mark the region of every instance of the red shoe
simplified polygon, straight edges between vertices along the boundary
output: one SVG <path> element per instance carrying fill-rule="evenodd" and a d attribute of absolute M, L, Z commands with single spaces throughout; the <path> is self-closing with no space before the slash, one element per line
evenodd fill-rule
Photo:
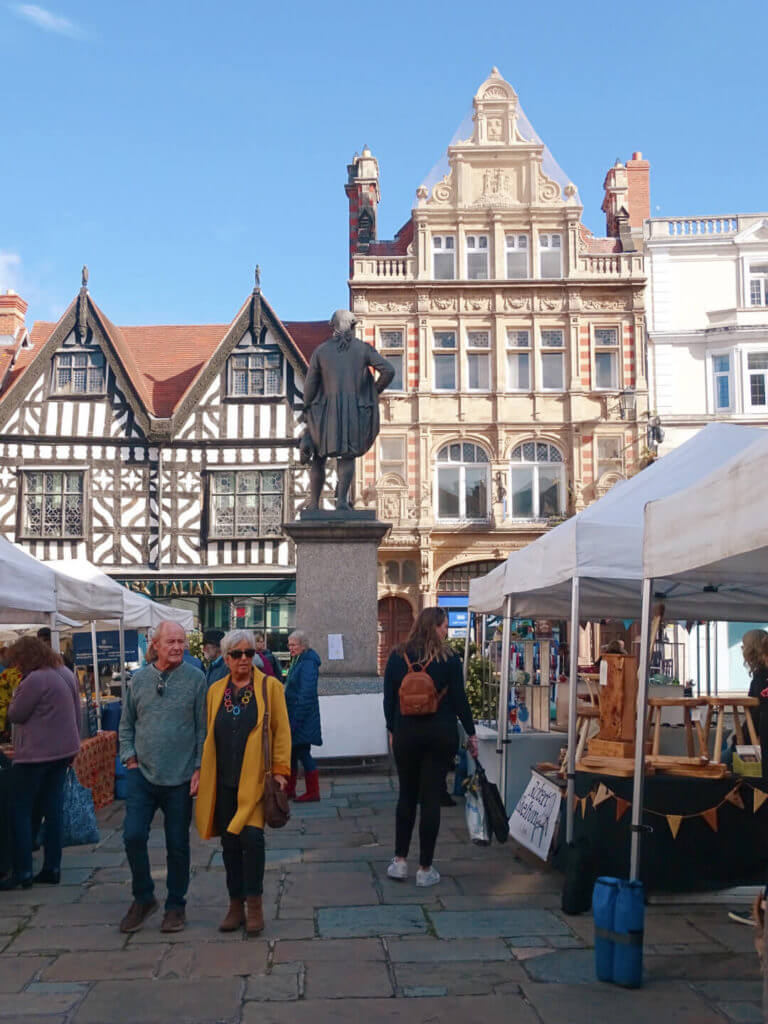
<path fill-rule="evenodd" d="M 296 796 L 296 792 L 297 776 L 295 772 L 292 772 L 290 776 L 286 792 L 287 798 L 290 800 L 295 800 Z"/>
<path fill-rule="evenodd" d="M 319 771 L 316 769 L 305 773 L 306 791 L 302 796 L 296 798 L 296 803 L 311 802 L 316 802 L 320 801 L 319 776 Z"/>

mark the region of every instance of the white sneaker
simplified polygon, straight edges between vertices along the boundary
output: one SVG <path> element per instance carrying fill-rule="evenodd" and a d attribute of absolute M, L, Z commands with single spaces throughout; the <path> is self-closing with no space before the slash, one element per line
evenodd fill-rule
<path fill-rule="evenodd" d="M 434 867 L 430 866 L 427 870 L 418 869 L 416 876 L 416 885 L 420 887 L 427 887 L 435 885 L 440 882 L 440 875 Z"/>
<path fill-rule="evenodd" d="M 395 880 L 406 880 L 408 873 L 407 862 L 404 860 L 400 860 L 393 858 L 389 865 L 388 864 L 387 873 L 388 877 Z"/>

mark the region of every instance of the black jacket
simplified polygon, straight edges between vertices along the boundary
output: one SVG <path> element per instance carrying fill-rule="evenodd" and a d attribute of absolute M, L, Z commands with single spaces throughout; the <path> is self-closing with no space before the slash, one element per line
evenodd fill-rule
<path fill-rule="evenodd" d="M 427 666 L 426 670 L 433 680 L 438 693 L 447 689 L 446 695 L 441 701 L 436 712 L 429 716 L 418 716 L 420 720 L 434 722 L 440 721 L 453 722 L 458 717 L 468 735 L 475 735 L 475 725 L 464 687 L 462 663 L 457 654 L 451 654 L 446 661 L 434 660 Z M 409 668 L 403 656 L 394 650 L 388 659 L 384 679 L 384 711 L 387 728 L 391 733 L 395 729 L 400 718 L 398 696 L 400 685 Z M 409 649 L 408 656 L 414 669 L 416 664 L 424 664 L 418 653 Z"/>

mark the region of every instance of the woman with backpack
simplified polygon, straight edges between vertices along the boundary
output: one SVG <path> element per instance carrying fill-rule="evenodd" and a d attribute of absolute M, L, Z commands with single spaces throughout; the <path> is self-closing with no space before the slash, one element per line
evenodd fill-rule
<path fill-rule="evenodd" d="M 432 864 L 440 822 L 440 807 L 445 775 L 458 747 L 457 717 L 468 734 L 468 748 L 474 757 L 478 753 L 474 722 L 464 688 L 462 662 L 447 643 L 448 614 L 440 607 L 427 607 L 420 613 L 405 643 L 393 651 L 386 666 L 384 682 L 384 713 L 399 777 L 399 798 L 396 811 L 395 855 L 387 870 L 389 878 L 404 881 L 408 876 L 407 858 L 417 810 L 420 805 L 420 855 L 415 884 L 424 887 L 437 884 L 441 877 Z"/>

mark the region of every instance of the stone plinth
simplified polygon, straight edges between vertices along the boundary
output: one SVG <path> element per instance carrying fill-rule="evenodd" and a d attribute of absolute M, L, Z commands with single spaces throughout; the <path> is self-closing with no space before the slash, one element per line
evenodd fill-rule
<path fill-rule="evenodd" d="M 391 526 L 376 520 L 374 513 L 360 510 L 351 516 L 333 512 L 313 513 L 285 526 L 285 532 L 294 540 L 297 549 L 296 618 L 297 628 L 307 630 L 312 645 L 322 660 L 320 675 L 320 693 L 326 680 L 338 692 L 360 692 L 360 685 L 378 680 L 377 657 L 377 553 L 379 545 Z M 329 660 L 328 636 L 339 633 L 343 640 L 343 660 Z"/>

